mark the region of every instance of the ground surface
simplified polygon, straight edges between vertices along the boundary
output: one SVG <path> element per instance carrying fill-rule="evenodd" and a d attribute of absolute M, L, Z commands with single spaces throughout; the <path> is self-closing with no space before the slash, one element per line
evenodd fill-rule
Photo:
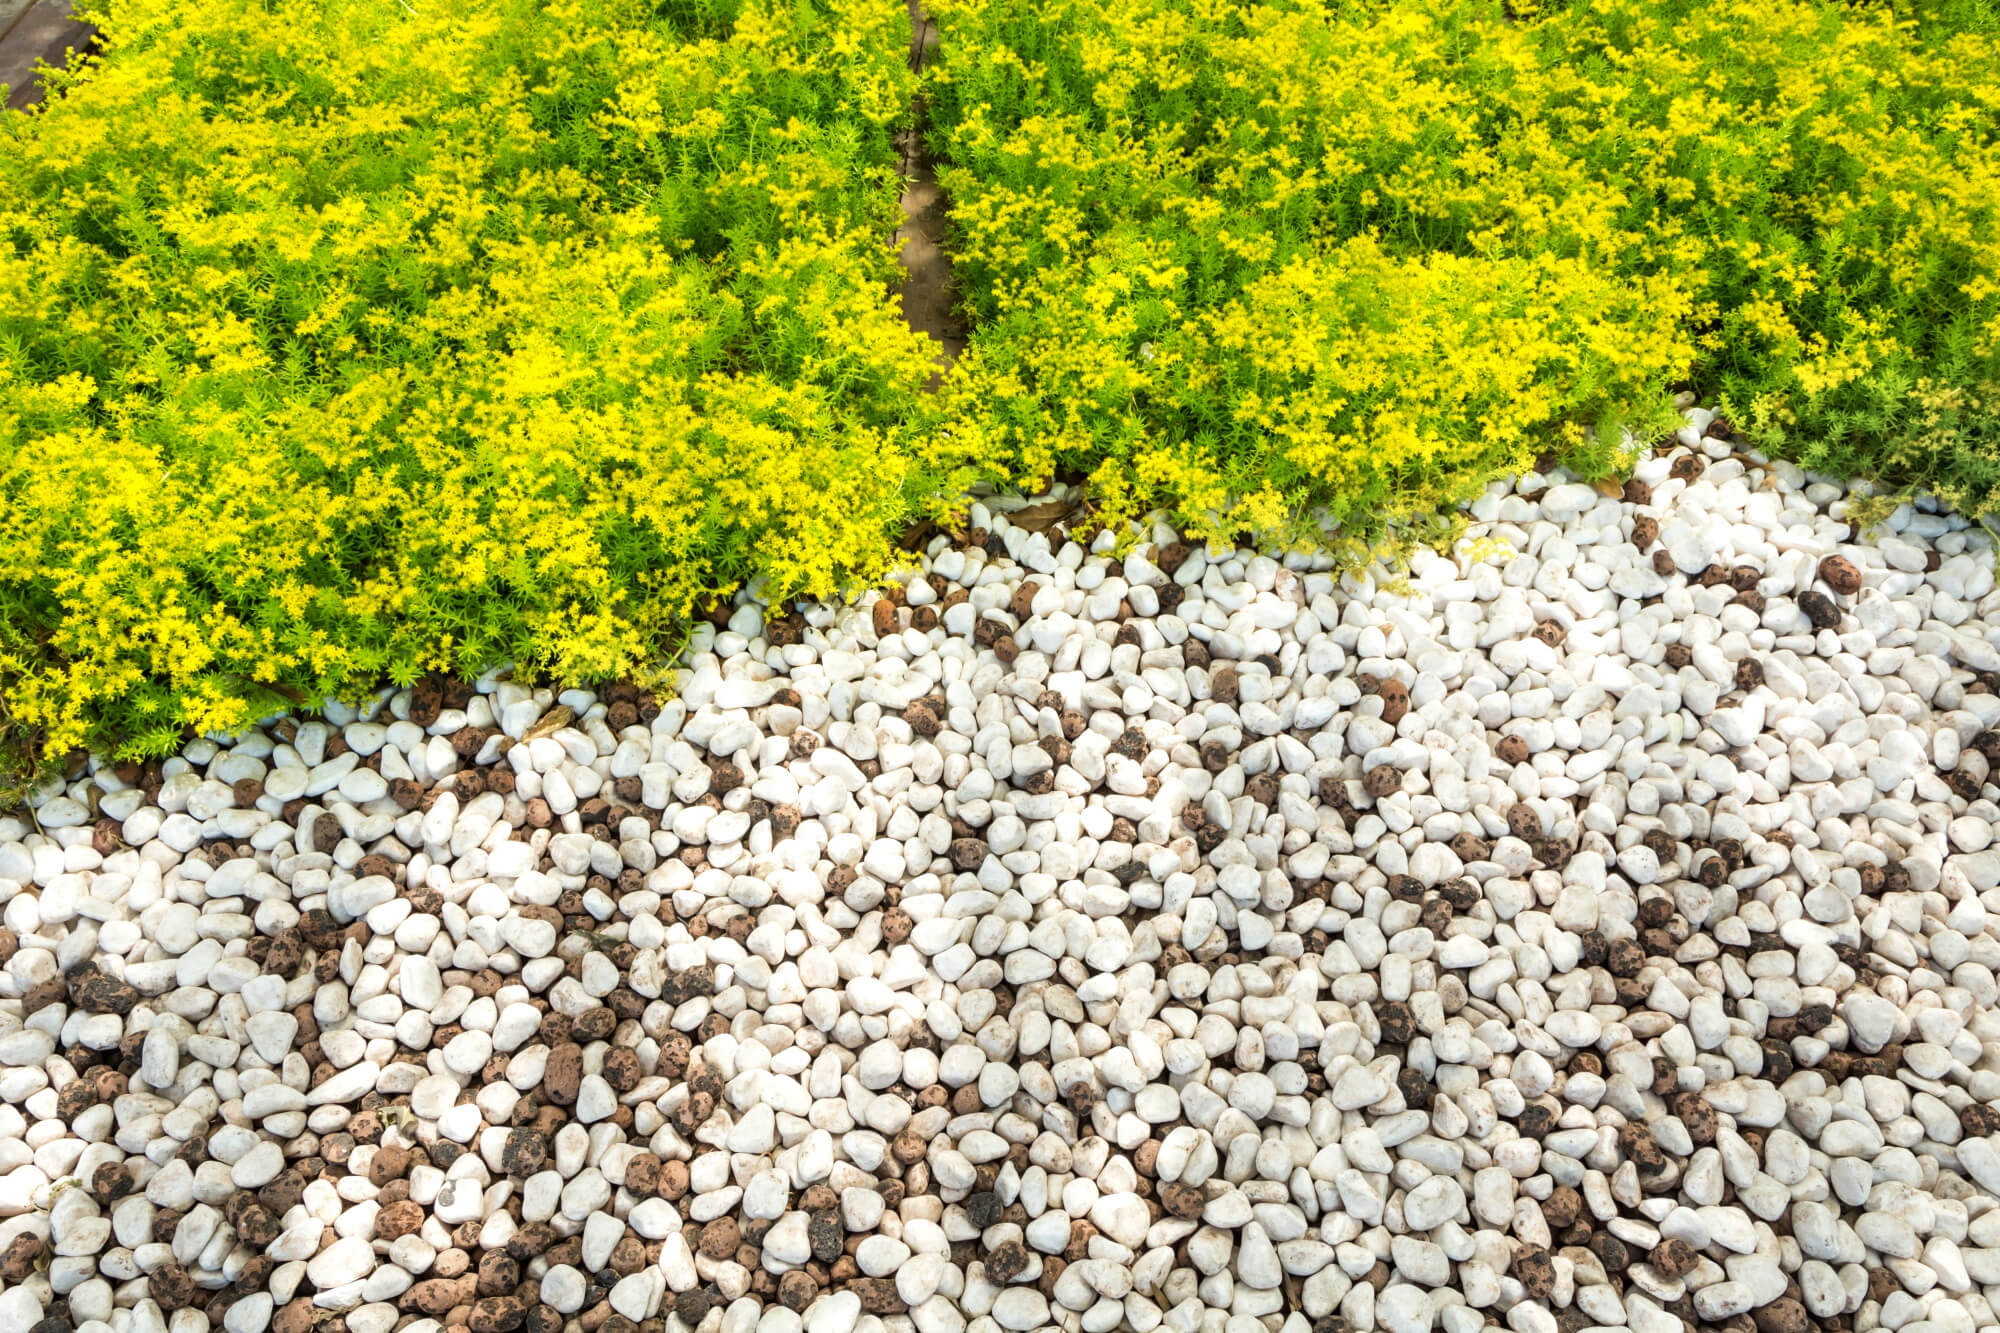
<path fill-rule="evenodd" d="M 2000 868 L 1989 767 L 2000 754 L 2000 603 L 1987 536 L 1946 515 L 1902 511 L 1876 541 L 1855 541 L 1838 487 L 1736 455 L 1700 413 L 1621 495 L 1539 475 L 1478 502 L 1472 543 L 1382 583 L 1160 539 L 1114 557 L 1014 526 L 987 508 L 885 598 L 774 617 L 751 603 L 696 643 L 676 698 L 424 685 L 320 722 L 287 720 L 146 769 L 100 766 L 0 826 L 0 1329 L 432 1330 L 847 1329 L 1578 1330 L 1992 1328 L 2000 1301 Z"/>
<path fill-rule="evenodd" d="M 10 88 L 5 104 L 8 109 L 20 109 L 39 101 L 42 95 L 35 73 L 39 61 L 60 67 L 66 63 L 69 52 L 86 48 L 95 30 L 74 18 L 69 0 L 0 0 L 0 84 Z"/>

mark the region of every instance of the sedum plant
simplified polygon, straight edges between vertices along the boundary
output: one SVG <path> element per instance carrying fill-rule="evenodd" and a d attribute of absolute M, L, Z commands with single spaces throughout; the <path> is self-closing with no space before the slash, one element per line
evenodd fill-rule
<path fill-rule="evenodd" d="M 2000 150 L 2000 43 L 1984 4 L 1865 5 L 1806 0 L 1583 0 L 1573 3 L 1141 0 L 936 0 L 944 54 L 927 93 L 974 339 L 955 386 L 966 435 L 987 467 L 1031 477 L 1065 469 L 1090 474 L 1133 509 L 1164 502 L 1203 533 L 1309 528 L 1317 511 L 1362 534 L 1459 498 L 1548 448 L 1579 449 L 1578 423 L 1599 427 L 1578 461 L 1589 472 L 1612 463 L 1621 425 L 1652 431 L 1676 382 L 1689 377 L 1760 440 L 1818 466 L 1918 482 L 1971 509 L 2000 508 L 2000 447 L 1990 411 L 2000 364 Z"/>
<path fill-rule="evenodd" d="M 705 602 L 757 577 L 779 592 L 831 593 L 878 570 L 924 482 L 907 447 L 930 353 L 885 300 L 899 183 L 891 136 L 911 105 L 902 11 L 861 0 L 648 5 L 631 0 L 470 0 L 450 5 L 344 0 L 113 0 L 101 14 L 103 54 L 64 75 L 38 112 L 0 117 L 0 717 L 14 744 L 58 752 L 87 740 L 129 754 L 163 752 L 184 730 L 230 730 L 280 706 L 503 661 L 568 678 L 603 678 L 661 654 Z"/>

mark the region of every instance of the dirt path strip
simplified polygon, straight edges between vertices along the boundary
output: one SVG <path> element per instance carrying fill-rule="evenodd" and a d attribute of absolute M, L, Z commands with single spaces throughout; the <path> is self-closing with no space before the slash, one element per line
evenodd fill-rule
<path fill-rule="evenodd" d="M 8 88 L 6 107 L 17 111 L 42 100 L 43 90 L 35 72 L 38 60 L 61 67 L 73 52 L 88 48 L 94 41 L 95 29 L 74 17 L 70 0 L 0 0 L 0 84 Z"/>
<path fill-rule="evenodd" d="M 899 295 L 906 323 L 938 344 L 938 368 L 928 386 L 932 392 L 940 386 L 945 371 L 965 346 L 965 331 L 957 316 L 950 261 L 943 248 L 946 204 L 936 181 L 934 165 L 922 134 L 922 106 L 919 98 L 918 124 L 902 138 L 903 174 L 907 186 L 900 202 L 905 221 L 895 235 L 901 246 L 898 258 L 906 273 Z M 913 69 L 920 70 L 935 55 L 938 39 L 937 27 L 924 13 L 918 0 L 908 0 L 913 32 L 909 58 Z"/>

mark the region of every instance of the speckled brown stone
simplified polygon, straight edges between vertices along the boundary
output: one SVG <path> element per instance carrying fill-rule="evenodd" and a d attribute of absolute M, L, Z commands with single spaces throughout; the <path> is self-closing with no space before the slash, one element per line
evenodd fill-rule
<path fill-rule="evenodd" d="M 531 1129 L 518 1128 L 510 1130 L 503 1144 L 500 1157 L 502 1169 L 511 1175 L 526 1176 L 541 1170 L 547 1159 L 547 1142 L 543 1135 Z"/>
<path fill-rule="evenodd" d="M 195 1297 L 195 1287 L 192 1277 L 182 1265 L 170 1262 L 156 1269 L 148 1278 L 148 1294 L 164 1311 L 172 1312 L 190 1304 Z"/>
<path fill-rule="evenodd" d="M 415 1232 L 423 1226 L 426 1215 L 422 1207 L 406 1198 L 383 1207 L 377 1215 L 375 1230 L 377 1238 L 391 1240 Z"/>
<path fill-rule="evenodd" d="M 0 1253 L 0 1281 L 11 1285 L 25 1281 L 35 1270 L 43 1252 L 43 1242 L 33 1235 L 19 1234 L 10 1241 L 4 1253 Z"/>
<path fill-rule="evenodd" d="M 1699 1253 L 1686 1241 L 1677 1237 L 1663 1240 L 1648 1253 L 1647 1262 L 1664 1277 L 1676 1279 L 1692 1271 L 1699 1261 Z"/>
<path fill-rule="evenodd" d="M 710 1222 L 702 1228 L 698 1251 L 711 1259 L 724 1260 L 732 1258 L 740 1244 L 741 1230 L 735 1218 L 726 1215 Z"/>
<path fill-rule="evenodd" d="M 1018 1241 L 1008 1240 L 988 1252 L 985 1258 L 985 1269 L 988 1280 L 999 1285 L 1004 1285 L 1014 1280 L 1029 1267 L 1030 1257 L 1024 1245 Z"/>
<path fill-rule="evenodd" d="M 1511 1272 L 1521 1283 L 1529 1299 L 1546 1300 L 1554 1286 L 1555 1272 L 1551 1257 L 1547 1251 L 1537 1247 L 1525 1246 L 1516 1252 L 1511 1265 Z"/>
<path fill-rule="evenodd" d="M 897 1294 L 894 1279 L 889 1277 L 859 1277 L 849 1284 L 849 1288 L 860 1298 L 863 1312 L 879 1316 L 898 1314 L 906 1311 L 907 1306 Z"/>
<path fill-rule="evenodd" d="M 520 1264 L 503 1250 L 493 1250 L 482 1254 L 476 1272 L 477 1290 L 481 1296 L 497 1296 L 509 1293 L 521 1282 Z"/>
<path fill-rule="evenodd" d="M 122 979 L 109 976 L 92 965 L 86 965 L 70 975 L 68 982 L 68 994 L 72 1005 L 89 1012 L 128 1015 L 139 1001 L 140 995 L 136 988 Z"/>
<path fill-rule="evenodd" d="M 459 1276 L 430 1278 L 414 1284 L 409 1293 L 410 1301 L 418 1310 L 431 1315 L 443 1315 L 456 1306 L 471 1299 L 476 1290 L 476 1278 Z"/>
<path fill-rule="evenodd" d="M 548 1055 L 541 1089 L 549 1100 L 560 1106 L 572 1106 L 575 1102 L 583 1073 L 583 1049 L 572 1041 L 555 1047 Z"/>
<path fill-rule="evenodd" d="M 808 1307 L 817 1297 L 820 1289 L 819 1284 L 808 1274 L 801 1270 L 794 1270 L 780 1276 L 778 1280 L 778 1299 L 781 1304 L 794 1311 L 801 1311 Z"/>
<path fill-rule="evenodd" d="M 1847 557 L 1831 554 L 1820 561 L 1817 570 L 1818 579 L 1835 593 L 1842 596 L 1853 596 L 1861 590 L 1863 580 L 1860 571 Z"/>
<path fill-rule="evenodd" d="M 310 1297 L 300 1297 L 289 1302 L 275 1311 L 272 1323 L 272 1333 L 308 1333 L 313 1327 L 316 1310 Z"/>
<path fill-rule="evenodd" d="M 1811 1333 L 1814 1326 L 1811 1316 L 1798 1299 L 1787 1296 L 1751 1312 L 1757 1333 Z"/>
<path fill-rule="evenodd" d="M 525 1297 L 510 1294 L 480 1298 L 473 1303 L 467 1324 L 472 1333 L 511 1333 L 525 1323 L 530 1303 Z"/>

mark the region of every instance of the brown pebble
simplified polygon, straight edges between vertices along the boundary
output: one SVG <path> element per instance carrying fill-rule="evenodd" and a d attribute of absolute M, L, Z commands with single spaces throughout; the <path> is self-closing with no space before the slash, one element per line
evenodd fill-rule
<path fill-rule="evenodd" d="M 42 1255 L 43 1244 L 36 1236 L 21 1233 L 13 1238 L 0 1258 L 0 1281 L 11 1285 L 25 1281 L 35 1270 Z"/>
<path fill-rule="evenodd" d="M 370 1182 L 379 1188 L 402 1176 L 408 1171 L 412 1156 L 408 1148 L 394 1144 L 378 1147 L 370 1160 L 369 1175 Z"/>
<path fill-rule="evenodd" d="M 725 1215 L 710 1222 L 702 1230 L 698 1251 L 712 1259 L 723 1260 L 731 1258 L 737 1250 L 740 1240 L 740 1228 L 734 1218 Z"/>
<path fill-rule="evenodd" d="M 466 1324 L 472 1333 L 509 1333 L 525 1324 L 529 1303 L 523 1296 L 510 1294 L 482 1298 L 474 1302 Z"/>
<path fill-rule="evenodd" d="M 389 1204 L 378 1212 L 375 1224 L 375 1234 L 379 1239 L 392 1240 L 413 1233 L 422 1228 L 426 1215 L 423 1207 L 407 1199 Z"/>
<path fill-rule="evenodd" d="M 804 1270 L 794 1270 L 781 1275 L 778 1280 L 778 1299 L 780 1304 L 793 1311 L 801 1311 L 807 1308 L 819 1295 L 819 1285 Z"/>
<path fill-rule="evenodd" d="M 1403 776 L 1402 771 L 1392 764 L 1381 764 L 1367 771 L 1363 779 L 1363 787 L 1369 796 L 1379 799 L 1387 796 L 1403 787 Z"/>
<path fill-rule="evenodd" d="M 549 1100 L 560 1106 L 574 1106 L 583 1072 L 583 1053 L 581 1047 L 572 1042 L 555 1047 L 547 1058 L 542 1087 Z"/>
<path fill-rule="evenodd" d="M 163 1311 L 172 1312 L 190 1304 L 194 1298 L 195 1287 L 191 1276 L 182 1265 L 170 1262 L 154 1270 L 148 1280 L 148 1293 Z"/>
<path fill-rule="evenodd" d="M 1206 1200 L 1204 1193 L 1200 1189 L 1178 1182 L 1161 1184 L 1159 1191 L 1160 1206 L 1172 1217 L 1190 1219 L 1199 1217 L 1205 1208 Z"/>
<path fill-rule="evenodd" d="M 1029 1254 L 1020 1241 L 1008 1240 L 991 1250 L 985 1257 L 985 1267 L 988 1280 L 1003 1286 L 1013 1280 L 1029 1267 Z"/>
<path fill-rule="evenodd" d="M 903 1313 L 908 1308 L 897 1293 L 894 1279 L 889 1277 L 861 1277 L 853 1281 L 849 1287 L 860 1298 L 863 1312 L 879 1316 Z"/>
<path fill-rule="evenodd" d="M 1701 1257 L 1686 1240 L 1675 1237 L 1661 1241 L 1648 1255 L 1648 1263 L 1663 1276 L 1672 1279 L 1677 1279 L 1692 1271 Z"/>
<path fill-rule="evenodd" d="M 300 1297 L 287 1303 L 274 1313 L 271 1333 L 307 1333 L 312 1329 L 316 1313 L 311 1297 Z"/>
<path fill-rule="evenodd" d="M 1754 1323 L 1758 1333 L 1811 1333 L 1813 1322 L 1803 1303 L 1787 1295 L 1753 1312 Z"/>
<path fill-rule="evenodd" d="M 1530 1298 L 1538 1301 L 1547 1299 L 1555 1283 L 1555 1272 L 1551 1257 L 1547 1251 L 1536 1247 L 1523 1247 L 1515 1254 L 1511 1267 L 1512 1274 L 1521 1282 L 1523 1289 Z"/>
<path fill-rule="evenodd" d="M 1861 573 L 1848 557 L 1833 555 L 1821 559 L 1816 573 L 1821 582 L 1838 595 L 1851 596 L 1859 592 L 1863 582 Z"/>
<path fill-rule="evenodd" d="M 545 1137 L 531 1129 L 512 1129 L 503 1142 L 501 1153 L 501 1166 L 509 1175 L 530 1176 L 540 1170 L 547 1159 L 547 1143 Z"/>

